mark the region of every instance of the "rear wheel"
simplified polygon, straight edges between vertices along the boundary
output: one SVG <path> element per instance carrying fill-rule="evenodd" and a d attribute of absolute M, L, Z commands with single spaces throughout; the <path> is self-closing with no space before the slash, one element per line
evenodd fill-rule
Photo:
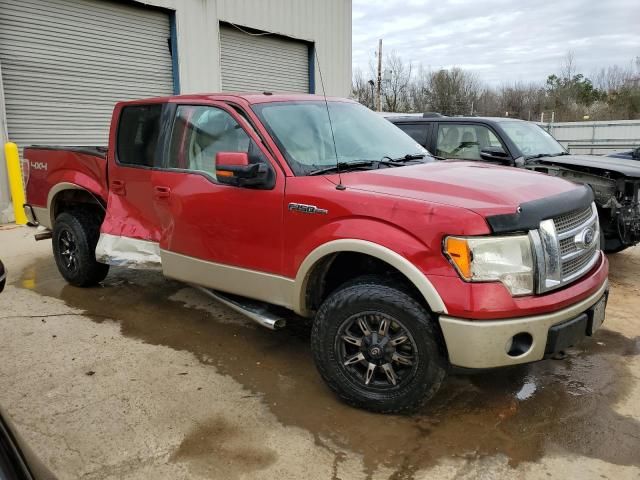
<path fill-rule="evenodd" d="M 109 265 L 97 262 L 95 258 L 95 249 L 98 241 L 101 219 L 99 215 L 91 211 L 76 210 L 62 213 L 56 218 L 53 231 L 52 242 L 54 255 L 59 272 L 70 284 L 81 287 L 91 286 L 103 280 L 109 272 Z"/>
<path fill-rule="evenodd" d="M 438 390 L 446 374 L 446 362 L 438 347 L 435 330 L 428 312 L 408 294 L 375 278 L 367 277 L 351 282 L 330 295 L 320 308 L 314 321 L 312 336 L 312 348 L 316 365 L 328 385 L 347 403 L 375 411 L 389 413 L 415 409 L 430 399 Z"/>

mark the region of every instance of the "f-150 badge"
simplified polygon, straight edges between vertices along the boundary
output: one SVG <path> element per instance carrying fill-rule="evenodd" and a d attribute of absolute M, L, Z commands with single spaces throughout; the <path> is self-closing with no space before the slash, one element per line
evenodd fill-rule
<path fill-rule="evenodd" d="M 329 210 L 318 208 L 314 205 L 301 204 L 297 203 L 289 203 L 287 208 L 291 211 L 295 211 L 303 213 L 312 214 L 327 214 Z"/>

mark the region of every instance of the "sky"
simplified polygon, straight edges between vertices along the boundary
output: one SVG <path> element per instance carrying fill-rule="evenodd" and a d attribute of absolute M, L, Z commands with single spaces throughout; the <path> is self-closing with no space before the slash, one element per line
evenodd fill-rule
<path fill-rule="evenodd" d="M 379 38 L 383 38 L 383 54 L 393 51 L 416 68 L 420 63 L 427 69 L 449 68 L 455 66 L 475 72 L 479 79 L 494 86 L 517 81 L 543 83 L 549 74 L 557 72 L 568 51 L 572 51 L 578 70 L 588 76 L 605 66 L 614 64 L 629 65 L 634 58 L 640 55 L 640 0 L 362 0 L 353 0 L 353 69 L 360 67 L 367 77 L 374 60 Z"/>

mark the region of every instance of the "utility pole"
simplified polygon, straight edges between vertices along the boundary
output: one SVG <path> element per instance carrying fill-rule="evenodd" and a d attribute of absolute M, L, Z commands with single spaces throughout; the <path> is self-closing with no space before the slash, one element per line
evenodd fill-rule
<path fill-rule="evenodd" d="M 474 112 L 474 103 L 472 100 L 471 105 L 471 109 L 470 116 L 473 116 Z"/>
<path fill-rule="evenodd" d="M 381 94 L 382 72 L 382 39 L 379 39 L 378 52 L 378 59 L 377 82 L 377 111 L 380 112 L 382 111 L 381 98 Z"/>

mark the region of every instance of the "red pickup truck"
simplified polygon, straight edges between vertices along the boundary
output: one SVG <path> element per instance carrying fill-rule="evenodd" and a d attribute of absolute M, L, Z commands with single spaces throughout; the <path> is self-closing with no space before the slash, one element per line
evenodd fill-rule
<path fill-rule="evenodd" d="M 165 276 L 209 289 L 230 305 L 273 329 L 283 324 L 268 305 L 283 307 L 312 320 L 312 352 L 319 371 L 330 387 L 348 403 L 389 413 L 416 407 L 435 394 L 451 366 L 480 369 L 532 362 L 563 350 L 595 332 L 604 319 L 608 288 L 608 261 L 599 249 L 598 218 L 590 188 L 528 171 L 461 161 L 434 162 L 429 152 L 392 124 L 354 101 L 308 95 L 279 95 L 267 93 L 242 95 L 188 95 L 119 103 L 114 110 L 108 147 L 26 147 L 24 155 L 29 167 L 26 211 L 33 221 L 50 229 L 56 262 L 63 277 L 74 286 L 90 286 L 105 279 L 110 265 L 160 269 Z"/>

